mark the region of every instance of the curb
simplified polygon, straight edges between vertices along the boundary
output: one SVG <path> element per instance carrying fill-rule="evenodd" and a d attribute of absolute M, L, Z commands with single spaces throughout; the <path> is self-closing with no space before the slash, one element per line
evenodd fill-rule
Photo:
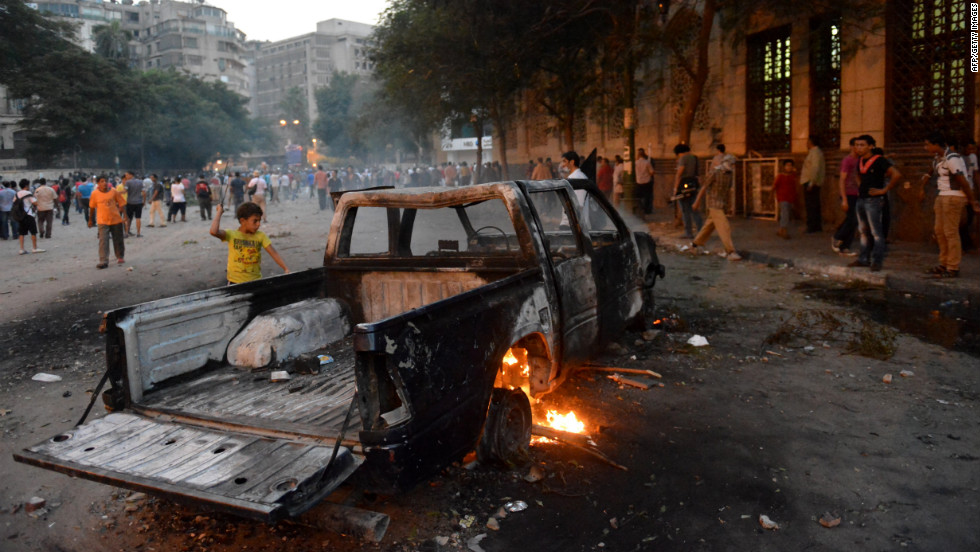
<path fill-rule="evenodd" d="M 872 273 L 867 269 L 858 269 L 811 260 L 799 260 L 773 255 L 762 251 L 738 250 L 744 261 L 751 262 L 775 268 L 783 266 L 796 268 L 810 273 L 823 275 L 834 280 L 849 282 L 856 281 L 899 292 L 913 293 L 943 301 L 951 300 L 966 301 L 974 305 L 980 305 L 980 293 L 942 285 L 940 281 L 913 277 L 902 274 L 888 274 L 888 268 L 884 272 Z M 655 239 L 661 249 L 668 248 L 674 252 L 681 253 L 680 248 L 689 244 L 689 240 L 682 240 L 661 236 Z"/>

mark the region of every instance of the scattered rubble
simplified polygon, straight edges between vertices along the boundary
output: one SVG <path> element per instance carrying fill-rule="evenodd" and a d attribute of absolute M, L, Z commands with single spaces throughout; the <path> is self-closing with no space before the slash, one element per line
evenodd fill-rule
<path fill-rule="evenodd" d="M 780 529 L 779 525 L 774 521 L 765 515 L 759 515 L 759 521 L 760 525 L 765 529 L 775 531 Z"/>
<path fill-rule="evenodd" d="M 31 378 L 33 381 L 37 381 L 46 383 L 50 383 L 62 381 L 62 377 L 56 375 L 45 373 L 37 373 Z"/>
<path fill-rule="evenodd" d="M 819 519 L 819 523 L 824 527 L 831 528 L 839 526 L 841 522 L 841 518 L 839 515 L 833 514 L 829 512 L 825 512 Z"/>
<path fill-rule="evenodd" d="M 885 374 L 882 378 L 883 383 L 889 384 L 892 383 L 892 379 L 893 379 L 891 374 Z"/>
<path fill-rule="evenodd" d="M 34 496 L 24 506 L 25 512 L 29 513 L 37 511 L 45 507 L 46 505 L 46 500 L 43 498 Z"/>
<path fill-rule="evenodd" d="M 904 378 L 913 377 L 914 377 L 914 373 L 910 370 L 903 370 L 900 372 L 900 376 Z"/>
<path fill-rule="evenodd" d="M 703 336 L 696 334 L 689 339 L 688 339 L 687 343 L 695 347 L 701 347 L 706 346 L 709 344 L 707 339 Z"/>

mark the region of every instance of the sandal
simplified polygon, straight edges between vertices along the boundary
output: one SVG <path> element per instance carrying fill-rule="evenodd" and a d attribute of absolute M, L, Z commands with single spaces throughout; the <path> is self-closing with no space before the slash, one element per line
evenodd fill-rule
<path fill-rule="evenodd" d="M 936 275 L 940 275 L 946 272 L 946 268 L 940 264 L 925 270 L 925 274 Z"/>
<path fill-rule="evenodd" d="M 951 278 L 957 278 L 959 275 L 959 270 L 944 270 L 940 273 L 936 274 L 936 278 L 944 279 Z"/>

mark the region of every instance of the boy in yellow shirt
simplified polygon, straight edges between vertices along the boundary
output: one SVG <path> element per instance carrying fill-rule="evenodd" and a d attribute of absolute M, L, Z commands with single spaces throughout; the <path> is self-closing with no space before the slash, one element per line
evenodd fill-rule
<path fill-rule="evenodd" d="M 227 280 L 229 285 L 261 279 L 261 252 L 264 248 L 276 263 L 288 274 L 290 271 L 271 243 L 267 235 L 258 230 L 261 224 L 262 210 L 256 203 L 247 202 L 240 205 L 235 212 L 240 224 L 239 229 L 225 231 L 220 229 L 220 218 L 224 212 L 223 205 L 219 204 L 209 234 L 229 243 L 229 251 L 227 267 Z"/>

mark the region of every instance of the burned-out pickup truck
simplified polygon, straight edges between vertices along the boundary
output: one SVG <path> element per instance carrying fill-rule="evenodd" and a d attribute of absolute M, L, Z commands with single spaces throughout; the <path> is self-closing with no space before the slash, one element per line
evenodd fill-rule
<path fill-rule="evenodd" d="M 233 286 L 206 290 L 111 311 L 104 319 L 109 388 L 101 395 L 110 414 L 63 432 L 16 455 L 18 461 L 80 477 L 269 521 L 304 512 L 353 476 L 360 486 L 383 492 L 406 489 L 476 449 L 482 461 L 506 463 L 529 444 L 531 421 L 528 397 L 552 391 L 571 371 L 652 308 L 654 281 L 665 274 L 647 233 L 633 233 L 591 181 L 500 182 L 459 188 L 391 189 L 345 193 L 339 201 L 330 229 L 322 267 Z"/>

